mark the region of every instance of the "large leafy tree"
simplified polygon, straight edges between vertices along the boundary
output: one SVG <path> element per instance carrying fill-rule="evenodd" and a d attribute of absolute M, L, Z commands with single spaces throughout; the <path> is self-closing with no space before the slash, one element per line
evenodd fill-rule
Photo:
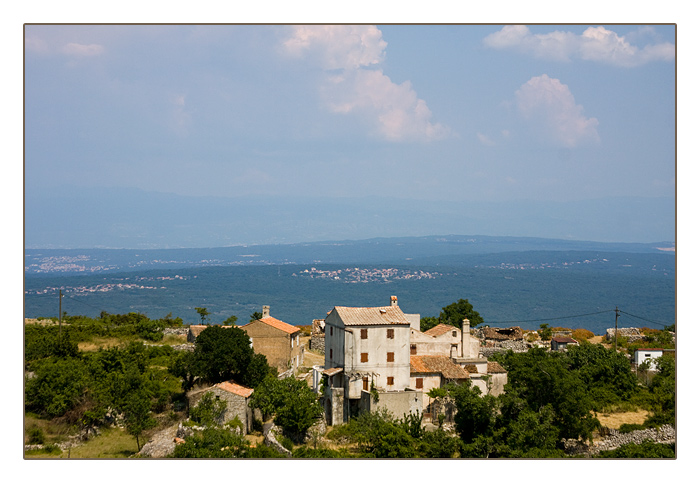
<path fill-rule="evenodd" d="M 601 410 L 604 405 L 614 404 L 628 399 L 638 390 L 636 378 L 630 368 L 629 360 L 622 354 L 598 344 L 592 344 L 584 341 L 580 346 L 573 346 L 568 348 L 565 358 L 570 370 L 576 371 L 584 383 L 594 402 L 595 410 Z"/>
<path fill-rule="evenodd" d="M 291 377 L 282 379 L 269 375 L 259 384 L 250 400 L 251 407 L 260 409 L 264 416 L 274 415 L 274 422 L 294 439 L 301 438 L 316 421 L 323 411 L 316 395 L 304 380 L 300 381 Z"/>
<path fill-rule="evenodd" d="M 257 386 L 271 370 L 264 355 L 255 354 L 251 346 L 249 337 L 243 330 L 237 327 L 224 327 L 215 325 L 208 327 L 200 333 L 195 342 L 194 352 L 183 354 L 173 365 L 171 369 L 173 373 L 183 378 L 183 384 L 186 390 L 193 385 L 196 378 L 200 378 L 210 383 L 216 383 L 229 380 L 233 380 L 239 383 L 253 388 Z"/>
<path fill-rule="evenodd" d="M 460 328 L 464 319 L 469 319 L 471 328 L 483 323 L 484 321 L 480 314 L 474 309 L 471 303 L 466 299 L 459 299 L 458 301 L 447 306 L 443 307 L 438 317 L 425 317 L 421 319 L 421 331 L 427 330 L 441 323 L 454 326 Z"/>

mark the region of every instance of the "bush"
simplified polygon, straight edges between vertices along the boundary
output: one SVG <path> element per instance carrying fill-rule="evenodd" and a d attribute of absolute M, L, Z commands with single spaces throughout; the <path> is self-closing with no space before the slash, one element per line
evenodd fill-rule
<path fill-rule="evenodd" d="M 38 427 L 32 427 L 27 432 L 28 436 L 28 440 L 29 444 L 39 444 L 43 445 L 45 442 L 45 437 L 44 433 L 42 429 Z"/>
<path fill-rule="evenodd" d="M 572 331 L 572 338 L 578 341 L 588 340 L 588 339 L 592 338 L 595 334 L 587 329 L 579 328 Z"/>

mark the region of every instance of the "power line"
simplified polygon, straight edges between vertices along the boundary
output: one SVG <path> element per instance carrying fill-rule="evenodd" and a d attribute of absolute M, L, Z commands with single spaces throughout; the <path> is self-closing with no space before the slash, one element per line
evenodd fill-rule
<path fill-rule="evenodd" d="M 584 314 L 564 316 L 548 318 L 539 319 L 521 320 L 492 322 L 490 321 L 486 321 L 487 323 L 496 324 L 527 323 L 528 322 L 538 322 L 558 320 L 574 318 L 583 317 L 611 312 L 615 312 L 615 309 L 611 309 L 602 311 Z"/>
<path fill-rule="evenodd" d="M 627 312 L 620 310 L 620 313 L 651 323 L 657 325 L 664 327 L 665 327 L 669 324 L 665 324 L 653 321 Z"/>

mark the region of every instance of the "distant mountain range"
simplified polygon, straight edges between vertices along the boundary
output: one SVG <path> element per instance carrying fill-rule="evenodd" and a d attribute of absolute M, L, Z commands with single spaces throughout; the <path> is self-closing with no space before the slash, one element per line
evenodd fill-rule
<path fill-rule="evenodd" d="M 577 252 L 604 253 L 653 254 L 662 257 L 676 254 L 674 242 L 644 243 L 614 243 L 526 237 L 511 237 L 447 235 L 441 236 L 379 238 L 371 239 L 287 244 L 253 245 L 213 248 L 163 249 L 25 249 L 25 273 L 29 275 L 52 274 L 79 274 L 156 269 L 231 266 L 309 264 L 391 264 L 432 266 L 441 265 L 499 263 L 508 260 L 507 253 Z M 490 258 L 483 255 L 498 254 Z"/>
<path fill-rule="evenodd" d="M 613 198 L 566 202 L 522 201 L 504 202 L 438 201 L 407 200 L 383 198 L 280 198 L 261 191 L 260 196 L 244 197 L 192 197 L 130 189 L 101 189 L 86 187 L 75 187 L 54 193 L 37 192 L 27 189 L 25 196 L 25 248 L 113 248 L 146 249 L 223 247 L 237 245 L 270 245 L 289 244 L 312 243 L 328 240 L 366 240 L 372 238 L 417 237 L 438 233 L 476 233 L 486 236 L 540 237 L 570 240 L 588 240 L 651 243 L 675 240 L 675 200 L 671 198 Z M 312 250 L 329 251 L 316 244 Z M 426 256 L 427 251 L 419 253 L 405 256 Z"/>

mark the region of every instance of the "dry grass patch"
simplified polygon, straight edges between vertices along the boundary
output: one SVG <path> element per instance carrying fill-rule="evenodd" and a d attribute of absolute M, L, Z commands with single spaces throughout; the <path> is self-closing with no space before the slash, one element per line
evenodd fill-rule
<path fill-rule="evenodd" d="M 88 352 L 97 351 L 100 349 L 107 349 L 115 347 L 118 347 L 124 343 L 124 339 L 114 338 L 94 338 L 93 340 L 80 342 L 78 344 L 78 350 Z"/>
<path fill-rule="evenodd" d="M 619 429 L 622 424 L 643 424 L 650 413 L 642 409 L 638 409 L 640 410 L 615 413 L 600 413 L 596 415 L 602 426 L 612 429 Z"/>

